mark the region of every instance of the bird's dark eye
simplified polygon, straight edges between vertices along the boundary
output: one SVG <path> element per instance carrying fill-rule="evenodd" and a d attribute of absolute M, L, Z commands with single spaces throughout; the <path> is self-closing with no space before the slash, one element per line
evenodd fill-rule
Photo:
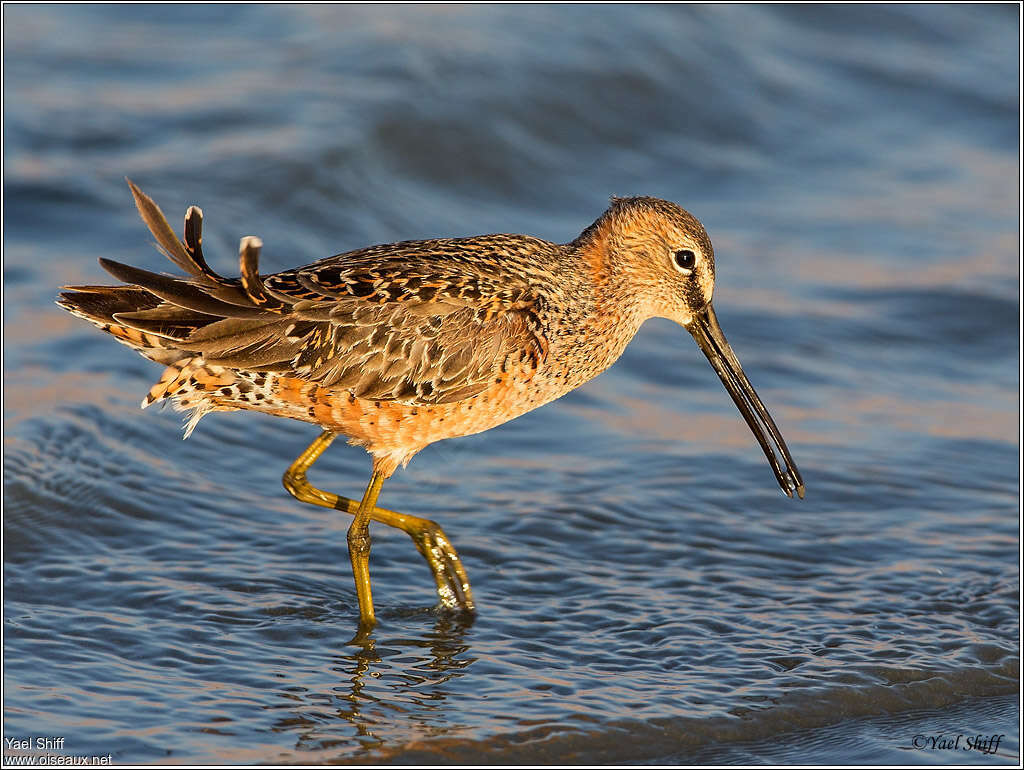
<path fill-rule="evenodd" d="M 696 257 L 694 251 L 687 249 L 675 251 L 673 255 L 674 265 L 681 270 L 692 270 L 695 265 Z"/>

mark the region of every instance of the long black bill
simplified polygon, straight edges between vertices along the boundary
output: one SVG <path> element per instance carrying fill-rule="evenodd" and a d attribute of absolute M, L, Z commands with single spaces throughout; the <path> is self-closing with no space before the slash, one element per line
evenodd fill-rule
<path fill-rule="evenodd" d="M 778 429 L 765 406 L 744 373 L 742 367 L 722 331 L 712 306 L 708 304 L 704 310 L 697 314 L 687 327 L 719 376 L 763 450 L 783 491 L 791 498 L 795 492 L 802 500 L 805 490 L 801 476 Z M 781 456 L 782 464 L 776 452 L 776 448 Z"/>

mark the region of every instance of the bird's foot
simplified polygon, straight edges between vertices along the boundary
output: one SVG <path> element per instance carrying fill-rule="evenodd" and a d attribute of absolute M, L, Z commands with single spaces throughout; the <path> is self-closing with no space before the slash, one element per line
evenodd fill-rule
<path fill-rule="evenodd" d="M 421 519 L 419 526 L 409 533 L 417 548 L 427 561 L 433 573 L 441 604 L 445 609 L 462 611 L 471 614 L 475 612 L 475 606 L 469 581 L 459 555 L 449 539 L 440 526 L 431 520 Z"/>

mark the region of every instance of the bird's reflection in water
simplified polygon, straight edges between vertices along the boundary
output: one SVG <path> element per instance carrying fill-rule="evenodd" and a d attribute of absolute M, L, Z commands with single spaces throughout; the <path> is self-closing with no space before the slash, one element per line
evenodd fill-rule
<path fill-rule="evenodd" d="M 439 614 L 432 630 L 419 637 L 385 637 L 380 628 L 352 639 L 342 652 L 335 652 L 325 660 L 337 684 L 320 691 L 290 689 L 280 694 L 290 702 L 288 715 L 275 722 L 275 731 L 298 733 L 296 750 L 318 752 L 338 748 L 348 755 L 385 749 L 392 743 L 404 742 L 409 734 L 407 720 L 414 720 L 420 737 L 444 735 L 458 728 L 446 707 L 449 693 L 446 683 L 459 676 L 476 661 L 464 639 L 473 619 L 462 615 Z"/>

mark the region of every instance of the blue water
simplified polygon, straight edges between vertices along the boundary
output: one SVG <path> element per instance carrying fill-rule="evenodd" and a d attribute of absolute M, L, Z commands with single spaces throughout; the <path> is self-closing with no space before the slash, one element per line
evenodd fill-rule
<path fill-rule="evenodd" d="M 1019 762 L 1019 445 L 1018 12 L 1017 6 L 421 6 L 4 6 L 4 737 L 63 736 L 66 755 L 112 755 L 114 762 L 604 763 L 609 762 Z M 647 323 L 615 368 L 559 401 L 485 434 L 432 445 L 384 486 L 382 505 L 439 520 L 461 551 L 481 609 L 473 623 L 437 612 L 429 573 L 404 534 L 375 529 L 371 565 L 380 623 L 368 645 L 349 645 L 358 615 L 345 546 L 346 516 L 295 502 L 280 486 L 280 473 L 317 433 L 311 426 L 245 412 L 208 416 L 185 444 L 178 413 L 137 408 L 161 370 L 52 304 L 60 284 L 106 282 L 97 256 L 170 271 L 135 212 L 124 175 L 155 197 L 176 227 L 189 203 L 204 207 L 206 253 L 219 271 L 235 275 L 238 237 L 260 235 L 266 272 L 381 241 L 515 231 L 568 242 L 605 209 L 610 195 L 648 194 L 675 200 L 702 219 L 717 249 L 716 307 L 726 333 L 784 433 L 808 486 L 804 502 L 787 500 L 716 376 L 683 330 L 665 321 Z M 321 487 L 356 496 L 368 479 L 368 456 L 338 442 L 310 475 Z M 911 750 L 914 734 L 1008 733 L 996 755 Z"/>

